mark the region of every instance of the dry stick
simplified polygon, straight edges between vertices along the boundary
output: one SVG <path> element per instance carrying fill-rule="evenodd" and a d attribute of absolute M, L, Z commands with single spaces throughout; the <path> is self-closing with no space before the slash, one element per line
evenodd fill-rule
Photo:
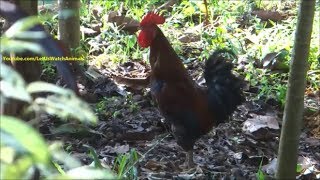
<path fill-rule="evenodd" d="M 124 175 L 128 173 L 131 169 L 132 168 L 139 162 L 141 162 L 149 152 L 151 152 L 156 146 L 160 144 L 160 142 L 161 142 L 171 134 L 169 133 L 167 133 L 163 135 L 164 137 L 159 140 L 157 140 L 157 142 L 147 151 L 143 154 L 142 153 L 142 157 L 134 162 L 130 167 L 129 165 L 129 167 L 124 173 Z"/>
<path fill-rule="evenodd" d="M 204 0 L 205 8 L 206 9 L 205 16 L 205 24 L 208 24 L 209 22 L 208 17 L 209 19 L 208 15 L 209 17 L 208 12 L 208 5 L 207 0 Z"/>

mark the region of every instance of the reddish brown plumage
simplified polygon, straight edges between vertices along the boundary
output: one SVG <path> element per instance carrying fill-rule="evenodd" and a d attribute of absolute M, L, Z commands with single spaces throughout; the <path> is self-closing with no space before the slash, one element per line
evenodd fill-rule
<path fill-rule="evenodd" d="M 188 163 L 189 167 L 193 163 L 192 156 L 192 151 L 194 143 L 201 135 L 205 134 L 211 130 L 213 126 L 227 120 L 229 116 L 243 100 L 241 92 L 241 85 L 240 80 L 231 73 L 232 64 L 225 61 L 225 58 L 220 55 L 227 51 L 218 51 L 212 54 L 206 64 L 204 73 L 207 85 L 207 89 L 201 87 L 193 81 L 184 66 L 182 62 L 171 46 L 169 42 L 157 25 L 143 19 L 144 23 L 139 27 L 142 29 L 139 35 L 138 42 L 141 47 L 150 47 L 150 52 L 151 78 L 151 91 L 158 104 L 161 113 L 171 125 L 173 133 L 178 143 L 184 150 L 188 151 Z M 152 15 L 146 15 L 147 18 Z"/>

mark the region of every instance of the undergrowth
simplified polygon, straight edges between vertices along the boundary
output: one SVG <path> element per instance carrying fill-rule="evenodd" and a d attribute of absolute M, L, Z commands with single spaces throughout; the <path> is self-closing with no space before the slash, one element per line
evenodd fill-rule
<path fill-rule="evenodd" d="M 186 62 L 197 60 L 201 61 L 206 59 L 212 51 L 218 48 L 229 48 L 236 52 L 239 57 L 238 62 L 234 62 L 237 66 L 237 70 L 249 83 L 251 87 L 255 87 L 259 91 L 255 93 L 257 99 L 275 99 L 283 108 L 287 88 L 288 70 L 290 63 L 290 58 L 293 46 L 293 41 L 297 18 L 297 5 L 298 1 L 290 1 L 286 2 L 278 1 L 247 0 L 243 1 L 233 1 L 211 0 L 209 1 L 210 22 L 210 26 L 200 26 L 204 20 L 205 9 L 201 1 L 189 1 L 185 0 L 178 4 L 174 5 L 171 12 L 165 10 L 161 12 L 166 18 L 165 24 L 161 25 L 161 28 L 172 44 L 178 55 L 188 55 L 181 58 Z M 101 30 L 103 32 L 97 37 L 87 38 L 83 36 L 81 41 L 82 47 L 73 51 L 76 53 L 84 55 L 96 60 L 98 67 L 110 60 L 115 64 L 132 60 L 140 60 L 147 61 L 145 57 L 148 53 L 148 49 L 141 49 L 137 44 L 136 39 L 136 35 L 131 35 L 118 29 L 113 23 L 106 23 L 105 16 L 111 11 L 118 11 L 120 7 L 124 7 L 123 13 L 127 17 L 140 20 L 146 12 L 153 10 L 163 4 L 166 0 L 144 0 L 140 1 L 126 0 L 122 1 L 118 0 L 110 1 L 96 0 L 91 2 L 90 6 L 82 6 L 80 10 L 81 24 L 85 26 L 94 20 L 91 9 L 97 6 L 102 7 L 102 20 L 104 23 Z M 307 78 L 308 83 L 308 87 L 315 91 L 319 90 L 320 85 L 319 38 L 319 19 L 314 17 L 314 27 L 312 36 L 309 60 L 310 67 Z M 129 154 L 119 154 L 114 163 L 114 170 L 120 179 L 123 177 L 134 179 L 137 177 L 136 170 L 133 166 L 139 157 L 133 149 Z M 250 13 L 260 8 L 266 10 L 276 10 L 284 14 L 286 18 L 279 22 L 263 21 Z M 96 113 L 116 117 L 120 115 L 116 107 L 112 107 L 114 114 L 108 114 L 106 106 L 119 100 L 112 98 L 107 98 L 96 104 Z M 276 70 L 261 66 L 266 55 L 274 52 L 281 53 L 276 61 L 279 65 L 280 69 Z M 99 55 L 104 55 L 99 58 L 97 54 L 88 54 L 87 52 L 95 47 L 87 47 L 86 42 L 102 40 L 107 43 L 103 46 L 99 47 Z M 187 33 L 191 33 L 200 37 L 199 41 L 188 43 L 181 43 L 178 38 Z M 132 101 L 132 96 L 129 96 L 124 103 L 133 113 L 139 111 L 139 106 Z M 57 19 L 55 15 L 51 21 L 46 21 L 45 25 L 50 28 L 50 32 L 57 33 Z M 44 62 L 44 68 L 50 75 L 54 73 L 53 67 Z M 315 9 L 317 9 L 315 17 L 319 17 L 319 5 Z M 199 49 L 195 51 L 188 52 L 187 49 Z M 264 178 L 259 169 L 258 176 Z M 86 0 L 82 0 L 83 5 L 88 2 Z M 56 163 L 56 167 L 60 166 Z"/>
<path fill-rule="evenodd" d="M 202 1 L 183 1 L 179 4 L 174 5 L 171 11 L 164 10 L 160 12 L 166 17 L 166 22 L 161 27 L 165 34 L 172 44 L 178 55 L 189 55 L 181 59 L 187 62 L 194 60 L 203 60 L 207 58 L 211 52 L 218 48 L 229 48 L 238 53 L 239 61 L 235 64 L 244 64 L 244 67 L 238 67 L 238 70 L 253 87 L 258 87 L 259 91 L 255 98 L 274 99 L 282 106 L 284 105 L 287 79 L 293 45 L 294 34 L 297 18 L 297 7 L 298 1 L 289 2 L 253 0 L 239 1 L 225 1 L 213 0 L 209 2 L 210 21 L 211 25 L 207 26 L 198 26 L 204 21 L 205 9 Z M 119 63 L 134 60 L 142 60 L 147 61 L 146 56 L 148 49 L 143 49 L 139 48 L 136 42 L 136 35 L 130 35 L 120 30 L 112 23 L 105 23 L 103 27 L 103 32 L 101 36 L 108 45 L 102 48 L 102 53 L 110 60 L 115 63 Z M 126 7 L 123 11 L 125 16 L 138 20 L 142 18 L 145 13 L 158 7 L 165 1 L 142 1 L 136 2 L 128 0 L 126 1 L 92 1 L 92 7 L 97 6 L 101 6 L 105 14 L 111 11 L 118 11 L 120 7 Z M 315 91 L 319 90 L 320 82 L 318 38 L 319 28 L 316 24 L 319 24 L 319 19 L 315 18 L 309 59 L 310 67 L 307 78 L 308 82 L 308 87 Z M 279 22 L 263 21 L 250 13 L 260 8 L 266 10 L 278 11 L 287 17 Z M 285 52 L 276 61 L 279 63 L 280 71 L 262 67 L 264 57 L 269 53 Z M 182 43 L 178 39 L 187 32 L 200 36 L 200 41 L 188 43 Z M 191 52 L 186 52 L 189 47 L 201 49 L 199 51 Z M 90 22 L 89 16 L 82 16 L 84 21 Z M 318 10 L 315 17 L 320 15 Z"/>

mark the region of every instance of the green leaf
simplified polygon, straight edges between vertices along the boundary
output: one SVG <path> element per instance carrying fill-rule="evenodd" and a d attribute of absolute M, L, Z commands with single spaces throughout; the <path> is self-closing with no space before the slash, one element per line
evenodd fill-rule
<path fill-rule="evenodd" d="M 10 39 L 6 38 L 2 38 L 1 41 L 1 52 L 13 52 L 18 53 L 26 51 L 31 51 L 38 54 L 43 54 L 44 52 L 44 50 L 41 45 L 38 44 L 38 43 L 21 40 Z"/>
<path fill-rule="evenodd" d="M 265 180 L 265 177 L 263 171 L 261 171 L 260 168 L 256 174 L 258 180 Z"/>
<path fill-rule="evenodd" d="M 35 99 L 35 102 L 31 105 L 37 109 L 46 112 L 52 115 L 55 115 L 63 119 L 67 118 L 68 117 L 73 117 L 83 122 L 94 124 L 98 123 L 97 122 L 97 118 L 88 105 L 84 102 L 74 97 L 57 96 L 53 95 L 48 97 L 44 98 L 39 97 Z"/>
<path fill-rule="evenodd" d="M 73 157 L 69 154 L 63 150 L 63 143 L 61 142 L 55 142 L 49 146 L 49 151 L 50 151 L 53 158 L 55 162 L 62 163 L 64 168 L 64 171 L 71 169 L 76 168 L 81 166 L 81 162 L 77 159 Z M 56 166 L 57 170 L 59 170 L 59 167 Z"/>
<path fill-rule="evenodd" d="M 1 71 L 0 72 L 0 79 L 1 77 L 0 86 L 0 91 L 5 98 L 10 98 L 17 99 L 23 101 L 29 102 L 31 101 L 31 97 L 27 91 L 25 89 L 25 83 L 22 77 L 10 67 L 6 65 L 3 63 L 1 63 L 0 66 Z"/>
<path fill-rule="evenodd" d="M 260 162 L 259 168 L 257 173 L 256 174 L 257 179 L 260 180 L 265 180 L 265 176 L 262 170 L 260 169 L 262 169 L 263 157 Z"/>
<path fill-rule="evenodd" d="M 54 162 L 52 162 L 54 166 L 58 171 L 60 174 L 65 175 L 65 171 L 63 169 L 58 163 Z"/>
<path fill-rule="evenodd" d="M 62 88 L 53 84 L 48 83 L 39 81 L 35 82 L 33 82 L 28 85 L 27 87 L 27 91 L 30 93 L 31 93 L 49 92 L 61 95 L 65 95 L 66 96 L 74 94 L 71 90 Z"/>
<path fill-rule="evenodd" d="M 190 16 L 194 14 L 195 12 L 195 8 L 193 6 L 190 2 L 185 2 L 186 4 L 183 10 L 183 14 L 186 16 Z"/>
<path fill-rule="evenodd" d="M 17 34 L 15 38 L 22 39 L 29 39 L 36 40 L 45 38 L 49 35 L 45 34 L 47 33 L 43 31 L 22 31 L 24 32 L 19 32 L 21 33 Z"/>
<path fill-rule="evenodd" d="M 298 173 L 300 173 L 303 169 L 303 168 L 301 164 L 297 164 L 296 171 Z"/>
<path fill-rule="evenodd" d="M 47 177 L 45 178 L 48 180 L 73 180 L 71 177 L 64 174 L 57 174 L 59 175 L 55 174 L 54 175 L 50 175 Z"/>
<path fill-rule="evenodd" d="M 80 121 L 93 124 L 97 124 L 97 118 L 93 112 L 88 104 L 80 99 L 70 90 L 59 87 L 55 85 L 43 82 L 33 82 L 28 85 L 27 91 L 31 93 L 48 92 L 54 93 L 54 95 L 49 96 L 45 98 L 41 97 L 36 98 L 32 105 L 33 108 L 42 111 L 44 111 L 50 114 L 55 115 L 63 119 L 70 116 L 80 120 Z"/>
<path fill-rule="evenodd" d="M 89 135 L 89 132 L 90 128 L 89 128 L 83 124 L 77 123 L 78 122 L 74 123 L 66 123 L 59 126 L 55 128 L 53 128 L 49 131 L 54 135 L 66 133 L 69 134 L 73 134 L 80 137 L 80 136 L 84 136 Z"/>
<path fill-rule="evenodd" d="M 24 18 L 20 20 L 19 20 L 15 23 L 5 32 L 3 36 L 5 37 L 12 38 L 16 38 L 19 33 L 24 32 L 29 29 L 35 26 L 36 25 L 41 23 L 40 18 L 39 20 L 37 16 L 31 16 Z M 36 36 L 31 36 L 34 37 Z"/>
<path fill-rule="evenodd" d="M 31 179 L 33 172 L 31 169 L 33 167 L 34 163 L 34 162 L 30 156 L 24 156 L 20 157 L 13 162 L 9 164 L 1 162 L 1 174 L 0 179 Z"/>
<path fill-rule="evenodd" d="M 6 146 L 13 147 L 16 152 L 24 153 L 30 156 L 34 162 L 40 162 L 38 163 L 48 164 L 50 157 L 48 149 L 46 144 L 44 140 L 41 135 L 30 126 L 26 123 L 13 117 L 7 116 L 2 116 L 0 121 L 1 141 L 1 146 Z"/>
<path fill-rule="evenodd" d="M 96 169 L 92 167 L 86 166 L 81 166 L 83 167 L 76 168 L 69 171 L 67 173 L 68 176 L 72 177 L 72 179 L 116 179 L 114 175 L 112 174 L 110 170 L 104 169 L 105 170 Z"/>
<path fill-rule="evenodd" d="M 94 167 L 99 169 L 103 169 L 103 166 L 102 166 L 97 154 L 94 148 L 88 145 L 83 145 L 88 148 L 89 148 L 90 154 L 90 156 L 94 159 L 93 164 L 94 162 Z"/>
<path fill-rule="evenodd" d="M 1 160 L 7 161 L 6 160 L 12 159 L 12 162 L 16 156 L 30 155 L 28 154 L 30 154 L 27 149 L 27 148 L 22 145 L 13 135 L 9 133 L 4 130 L 1 130 L 0 133 L 1 137 L 3 140 L 3 142 L 1 142 L 1 145 L 6 145 L 1 147 L 1 151 L 3 149 L 9 148 L 12 150 L 14 150 L 14 153 L 9 153 L 7 157 L 3 157 L 3 154 L 1 154 Z M 12 155 L 11 157 L 9 156 Z"/>
<path fill-rule="evenodd" d="M 13 24 L 3 35 L 1 39 L 1 52 L 22 52 L 26 50 L 32 51 L 32 52 L 40 54 L 43 54 L 44 51 L 42 47 L 38 44 L 34 42 L 30 42 L 30 40 L 35 40 L 44 38 L 48 36 L 46 32 L 42 31 L 44 32 L 26 31 L 28 30 L 36 25 L 41 23 L 41 20 L 36 16 L 31 16 L 22 19 Z"/>

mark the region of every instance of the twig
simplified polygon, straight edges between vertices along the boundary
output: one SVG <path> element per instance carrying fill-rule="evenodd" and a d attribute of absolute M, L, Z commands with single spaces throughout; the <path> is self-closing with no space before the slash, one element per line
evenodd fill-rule
<path fill-rule="evenodd" d="M 127 170 L 123 173 L 124 175 L 128 173 L 131 169 L 132 168 L 139 162 L 141 162 L 149 152 L 151 152 L 156 146 L 160 144 L 160 142 L 161 142 L 171 134 L 169 133 L 164 134 L 164 137 L 159 140 L 157 140 L 157 142 L 147 151 L 143 154 L 142 154 L 141 158 L 137 160 L 130 166 L 129 165 L 129 169 L 128 167 Z"/>

